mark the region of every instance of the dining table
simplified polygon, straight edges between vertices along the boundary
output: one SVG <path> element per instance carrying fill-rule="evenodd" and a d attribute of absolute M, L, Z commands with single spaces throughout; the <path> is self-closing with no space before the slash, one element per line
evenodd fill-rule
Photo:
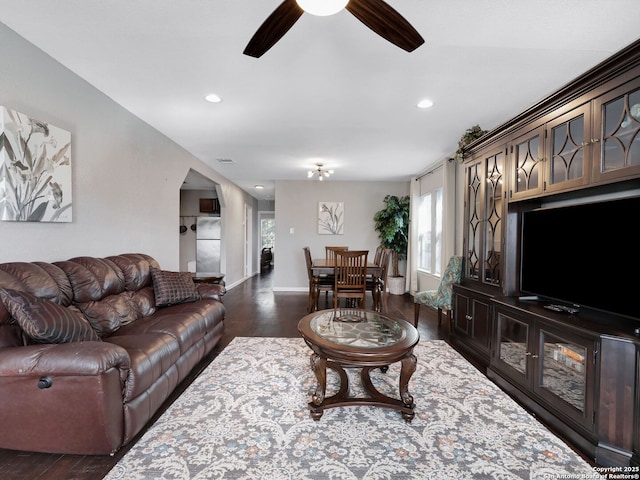
<path fill-rule="evenodd" d="M 335 269 L 335 260 L 331 259 L 322 258 L 318 258 L 313 260 L 311 268 L 314 276 L 321 275 L 333 274 Z M 376 277 L 380 277 L 382 270 L 381 264 L 380 266 L 371 261 L 367 261 L 367 274 Z"/>

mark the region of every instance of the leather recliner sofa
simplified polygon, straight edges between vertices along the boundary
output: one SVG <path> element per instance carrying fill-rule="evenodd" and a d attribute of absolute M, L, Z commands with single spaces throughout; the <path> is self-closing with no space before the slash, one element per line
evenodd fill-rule
<path fill-rule="evenodd" d="M 106 258 L 80 257 L 60 262 L 17 262 L 0 264 L 0 426 L 0 448 L 67 454 L 112 454 L 135 437 L 177 386 L 223 336 L 225 309 L 220 297 L 225 293 L 223 285 L 191 284 L 194 291 L 185 298 L 170 298 L 175 292 L 175 280 L 185 280 L 178 272 L 162 272 L 154 258 L 144 254 L 123 254 Z M 167 306 L 158 306 L 158 293 L 162 296 Z M 164 292 L 157 290 L 168 277 Z"/>

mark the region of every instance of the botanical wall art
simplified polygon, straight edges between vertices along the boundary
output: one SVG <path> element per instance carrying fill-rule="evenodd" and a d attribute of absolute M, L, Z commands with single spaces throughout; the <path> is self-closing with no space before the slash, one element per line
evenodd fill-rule
<path fill-rule="evenodd" d="M 70 132 L 5 107 L 0 107 L 0 219 L 7 221 L 50 222 L 72 222 L 72 177 Z"/>
<path fill-rule="evenodd" d="M 344 206 L 343 202 L 319 202 L 318 225 L 318 233 L 332 235 L 343 234 L 344 222 Z"/>

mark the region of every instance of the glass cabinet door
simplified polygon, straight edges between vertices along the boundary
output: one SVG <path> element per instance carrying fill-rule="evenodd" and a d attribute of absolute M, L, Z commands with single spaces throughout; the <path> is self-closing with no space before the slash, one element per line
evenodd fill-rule
<path fill-rule="evenodd" d="M 596 114 L 594 132 L 598 137 L 593 139 L 595 160 L 593 175 L 595 180 L 605 180 L 640 174 L 640 80 L 635 80 L 596 100 L 594 110 Z"/>
<path fill-rule="evenodd" d="M 465 228 L 465 278 L 492 286 L 500 286 L 502 281 L 501 270 L 503 243 L 503 219 L 506 201 L 505 195 L 504 174 L 506 151 L 506 144 L 497 148 L 485 151 L 478 154 L 477 160 L 466 165 Z"/>
<path fill-rule="evenodd" d="M 504 196 L 504 151 L 499 151 L 485 158 L 485 174 L 484 243 L 484 267 L 483 282 L 494 285 L 500 285 L 501 279 L 501 263 L 503 219 Z"/>
<path fill-rule="evenodd" d="M 544 173 L 543 171 L 544 161 L 543 151 L 544 127 L 541 127 L 515 140 L 511 146 L 512 164 L 511 162 L 512 176 L 510 198 L 513 199 L 536 196 L 542 193 Z"/>
<path fill-rule="evenodd" d="M 540 347 L 540 378 L 539 387 L 545 389 L 559 397 L 579 411 L 584 411 L 585 389 L 585 361 L 587 352 L 585 347 L 576 344 L 557 337 L 541 330 Z"/>
<path fill-rule="evenodd" d="M 481 262 L 481 247 L 482 201 L 482 164 L 478 162 L 467 167 L 467 194 L 466 217 L 467 225 L 466 229 L 467 235 L 466 243 L 465 268 L 467 277 L 476 280 L 480 278 Z"/>
<path fill-rule="evenodd" d="M 586 393 L 589 391 L 588 379 L 588 369 L 592 367 L 594 345 L 592 341 L 576 338 L 572 338 L 559 332 L 553 332 L 541 325 L 539 329 L 537 352 L 539 357 L 537 363 L 534 386 L 534 391 L 549 400 L 566 414 L 584 425 L 589 427 L 593 425 L 592 410 L 592 397 Z"/>
<path fill-rule="evenodd" d="M 591 156 L 590 148 L 591 143 L 590 132 L 590 105 L 588 104 L 564 115 L 549 123 L 547 128 L 549 140 L 548 150 L 549 149 L 545 183 L 544 188 L 545 192 L 562 190 L 586 184 L 590 177 L 590 171 L 588 167 Z"/>
<path fill-rule="evenodd" d="M 502 370 L 515 380 L 521 383 L 525 383 L 528 377 L 528 360 L 531 355 L 529 348 L 529 324 L 499 312 L 497 317 L 498 321 L 498 342 L 496 355 L 498 363 Z"/>

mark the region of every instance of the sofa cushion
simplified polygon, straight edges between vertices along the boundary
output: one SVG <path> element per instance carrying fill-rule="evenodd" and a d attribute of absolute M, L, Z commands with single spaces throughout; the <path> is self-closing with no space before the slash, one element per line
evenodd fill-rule
<path fill-rule="evenodd" d="M 25 292 L 21 292 L 10 289 L 0 289 L 0 298 L 7 309 L 30 338 L 37 343 L 62 343 L 99 340 L 98 336 L 89 323 L 75 307 L 64 307 L 53 302 Z"/>
<path fill-rule="evenodd" d="M 151 268 L 151 274 L 153 281 L 156 305 L 158 307 L 173 305 L 180 303 L 197 301 L 201 298 L 197 290 L 190 272 L 172 272 L 161 270 L 157 268 Z"/>
<path fill-rule="evenodd" d="M 125 289 L 132 291 L 137 291 L 148 286 L 152 286 L 152 281 L 150 271 L 151 267 L 159 268 L 158 262 L 149 255 L 137 253 L 138 254 L 122 254 L 106 258 L 117 265 L 123 273 L 125 282 Z"/>
<path fill-rule="evenodd" d="M 131 362 L 131 366 L 123 390 L 125 402 L 142 394 L 172 367 L 179 359 L 181 354 L 178 342 L 171 336 L 162 332 L 136 333 L 134 328 L 129 335 L 113 335 L 103 342 L 118 345 L 126 350 Z"/>
<path fill-rule="evenodd" d="M 73 301 L 76 303 L 83 303 L 93 301 L 98 301 L 110 295 L 115 295 L 125 291 L 125 282 L 124 275 L 118 266 L 109 260 L 105 259 L 90 257 L 76 257 L 69 260 L 60 262 L 53 263 L 65 272 L 73 289 Z"/>
<path fill-rule="evenodd" d="M 27 292 L 52 301 L 66 307 L 72 303 L 73 292 L 69 281 L 63 270 L 52 264 L 41 262 L 12 262 L 0 264 L 0 288 L 4 288 Z M 8 322 L 11 317 L 0 301 L 0 325 Z"/>
<path fill-rule="evenodd" d="M 108 336 L 118 330 L 121 326 L 132 322 L 141 317 L 141 315 L 132 299 L 132 292 L 123 292 L 123 293 L 106 297 L 102 300 L 76 304 L 100 337 Z"/>

